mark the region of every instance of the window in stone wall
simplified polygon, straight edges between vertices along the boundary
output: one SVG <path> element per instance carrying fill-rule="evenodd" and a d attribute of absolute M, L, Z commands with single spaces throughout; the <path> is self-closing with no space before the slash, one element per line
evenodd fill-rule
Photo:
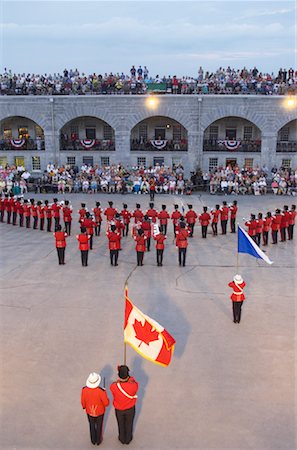
<path fill-rule="evenodd" d="M 218 158 L 209 158 L 209 171 L 211 171 L 216 168 L 218 167 Z"/>
<path fill-rule="evenodd" d="M 4 128 L 3 133 L 4 139 L 12 139 L 12 129 L 10 128 Z"/>
<path fill-rule="evenodd" d="M 67 165 L 74 166 L 76 165 L 76 157 L 74 156 L 68 156 L 67 159 Z"/>
<path fill-rule="evenodd" d="M 291 166 L 291 159 L 282 159 L 282 167 L 286 168 L 290 168 Z"/>
<path fill-rule="evenodd" d="M 237 132 L 236 128 L 226 128 L 225 135 L 225 139 L 228 140 L 236 140 L 237 136 Z"/>
<path fill-rule="evenodd" d="M 101 157 L 101 166 L 110 166 L 110 158 L 105 156 L 103 157 Z"/>
<path fill-rule="evenodd" d="M 43 138 L 44 134 L 42 129 L 39 125 L 35 125 L 35 133 L 36 137 L 38 137 Z"/>
<path fill-rule="evenodd" d="M 217 126 L 210 126 L 209 131 L 209 139 L 212 140 L 218 140 L 218 135 L 219 127 Z"/>
<path fill-rule="evenodd" d="M 93 166 L 93 156 L 83 156 L 83 164 L 89 165 Z"/>
<path fill-rule="evenodd" d="M 1 156 L 0 159 L 0 166 L 4 168 L 7 166 L 8 162 L 8 160 L 6 156 Z"/>
<path fill-rule="evenodd" d="M 145 168 L 146 166 L 146 157 L 138 157 L 137 160 L 137 166 L 140 167 L 140 166 Z"/>
<path fill-rule="evenodd" d="M 181 125 L 174 125 L 173 128 L 173 141 L 181 141 L 182 137 L 182 134 Z"/>
<path fill-rule="evenodd" d="M 287 141 L 285 142 L 289 141 L 289 127 L 285 127 L 280 130 L 280 141 Z"/>
<path fill-rule="evenodd" d="M 253 158 L 246 158 L 244 161 L 244 167 L 249 168 L 253 168 L 253 160 L 254 162 Z"/>
<path fill-rule="evenodd" d="M 244 140 L 248 141 L 252 140 L 253 136 L 253 127 L 251 126 L 244 126 L 243 139 Z"/>
<path fill-rule="evenodd" d="M 113 138 L 112 127 L 111 127 L 108 125 L 104 125 L 103 130 L 103 139 L 106 140 L 112 140 Z"/>
<path fill-rule="evenodd" d="M 96 139 L 96 128 L 94 127 L 86 127 L 85 131 L 86 137 L 86 139 Z"/>
<path fill-rule="evenodd" d="M 148 139 L 148 128 L 147 124 L 142 124 L 140 125 L 139 126 L 139 132 L 138 139 L 141 141 L 146 142 Z"/>
<path fill-rule="evenodd" d="M 35 171 L 40 171 L 41 169 L 41 164 L 40 157 L 38 156 L 33 156 L 32 159 L 32 170 Z"/>

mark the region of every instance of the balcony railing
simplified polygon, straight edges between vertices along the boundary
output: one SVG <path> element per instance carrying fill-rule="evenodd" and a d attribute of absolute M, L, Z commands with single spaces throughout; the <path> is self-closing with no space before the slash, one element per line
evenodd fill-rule
<path fill-rule="evenodd" d="M 60 151 L 115 151 L 115 144 L 114 140 L 96 140 L 86 139 L 82 140 L 78 139 L 74 140 L 68 139 L 70 140 L 60 139 Z"/>
<path fill-rule="evenodd" d="M 45 146 L 44 141 L 43 139 L 30 139 L 32 138 L 24 139 L 16 139 L 10 138 L 12 139 L 0 139 L 0 151 L 41 151 L 45 150 Z"/>
<path fill-rule="evenodd" d="M 277 142 L 276 152 L 285 152 L 283 153 L 289 152 L 287 153 L 292 152 L 296 153 L 297 151 L 297 141 L 288 141 L 284 142 L 278 141 L 280 142 Z"/>
<path fill-rule="evenodd" d="M 215 140 L 207 139 L 203 141 L 203 152 L 230 152 L 234 153 L 241 152 L 247 153 L 252 152 L 261 152 L 261 140 L 251 140 L 247 141 L 247 140 L 243 141 L 239 140 Z"/>
<path fill-rule="evenodd" d="M 147 151 L 162 152 L 166 152 L 170 151 L 173 152 L 188 151 L 188 144 L 187 140 L 174 141 L 170 140 L 149 140 L 145 142 L 141 142 L 135 139 L 130 141 L 130 151 L 141 151 L 145 152 Z"/>

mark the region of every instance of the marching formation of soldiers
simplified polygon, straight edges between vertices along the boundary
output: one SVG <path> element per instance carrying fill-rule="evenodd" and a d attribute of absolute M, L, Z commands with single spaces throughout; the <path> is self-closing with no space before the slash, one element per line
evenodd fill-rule
<path fill-rule="evenodd" d="M 199 215 L 194 211 L 193 206 L 189 203 L 187 213 L 175 203 L 172 214 L 167 211 L 166 205 L 162 205 L 159 213 L 155 208 L 153 202 L 149 203 L 149 208 L 142 212 L 141 205 L 137 203 L 134 210 L 130 212 L 125 202 L 120 212 L 115 208 L 112 201 L 108 201 L 108 206 L 103 212 L 100 202 L 96 201 L 91 213 L 83 202 L 78 212 L 78 221 L 80 225 L 80 233 L 76 236 L 81 254 L 82 266 L 88 266 L 88 253 L 93 247 L 93 237 L 101 235 L 101 227 L 104 216 L 106 221 L 105 233 L 107 238 L 111 265 L 118 266 L 119 251 L 122 249 L 121 240 L 130 234 L 135 241 L 136 259 L 138 266 L 142 266 L 144 262 L 144 253 L 150 251 L 152 237 L 155 242 L 157 266 L 162 266 L 168 223 L 172 222 L 176 247 L 178 248 L 178 264 L 185 267 L 187 250 L 189 239 L 194 237 L 195 223 L 199 222 L 201 226 L 202 238 L 206 240 L 209 224 L 214 237 L 218 236 L 218 223 L 220 227 L 222 236 L 227 234 L 227 226 L 229 221 L 231 234 L 236 232 L 237 201 L 228 205 L 226 201 L 210 210 L 205 205 Z M 66 238 L 71 235 L 71 229 L 73 210 L 68 200 L 60 202 L 55 197 L 51 204 L 47 199 L 43 202 L 6 195 L 0 199 L 0 221 L 23 227 L 44 230 L 51 232 L 53 228 L 55 238 L 59 264 L 65 264 L 65 258 Z M 264 218 L 261 212 L 256 216 L 252 213 L 250 220 L 245 222 L 250 236 L 259 246 L 263 240 L 263 246 L 268 245 L 269 231 L 272 230 L 272 244 L 278 243 L 278 231 L 280 231 L 281 241 L 292 240 L 296 214 L 296 206 L 292 205 L 291 209 L 285 205 L 282 212 L 278 208 L 273 216 L 269 211 Z M 62 219 L 65 224 L 62 231 Z"/>

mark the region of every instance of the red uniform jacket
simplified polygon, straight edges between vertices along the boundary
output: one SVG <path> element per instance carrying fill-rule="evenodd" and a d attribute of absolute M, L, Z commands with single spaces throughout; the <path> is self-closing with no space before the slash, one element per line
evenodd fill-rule
<path fill-rule="evenodd" d="M 115 409 L 120 410 L 124 410 L 132 408 L 136 403 L 137 398 L 136 394 L 138 390 L 138 384 L 134 378 L 131 376 L 127 382 L 118 381 L 111 384 L 110 387 L 113 397 L 113 405 Z M 118 384 L 123 391 L 128 395 L 123 394 L 118 386 Z"/>
<path fill-rule="evenodd" d="M 88 211 L 84 208 L 80 208 L 82 209 L 78 210 L 78 213 L 80 217 L 79 218 L 79 222 L 81 223 L 84 219 L 87 212 Z"/>
<path fill-rule="evenodd" d="M 60 217 L 60 212 L 61 206 L 55 203 L 53 203 L 51 207 L 53 212 L 53 217 L 58 218 Z"/>
<path fill-rule="evenodd" d="M 54 233 L 54 234 L 56 241 L 56 248 L 65 248 L 66 246 L 66 240 L 67 234 L 62 231 L 58 231 Z"/>
<path fill-rule="evenodd" d="M 263 229 L 263 220 L 261 219 L 257 219 L 256 222 L 256 234 L 258 234 L 262 233 Z"/>
<path fill-rule="evenodd" d="M 13 201 L 12 206 L 12 210 L 13 212 L 17 212 L 18 210 L 18 202 L 14 200 Z"/>
<path fill-rule="evenodd" d="M 18 214 L 20 215 L 24 214 L 24 207 L 22 203 L 21 202 L 17 202 L 19 203 L 18 208 Z"/>
<path fill-rule="evenodd" d="M 171 214 L 171 219 L 173 220 L 173 224 L 175 225 L 179 222 L 178 221 L 182 215 L 181 215 L 180 211 L 176 210 Z"/>
<path fill-rule="evenodd" d="M 220 211 L 221 221 L 229 220 L 228 219 L 229 208 L 226 206 L 222 206 L 224 207 L 221 207 Z"/>
<path fill-rule="evenodd" d="M 211 219 L 211 217 L 209 213 L 205 212 L 203 213 L 199 216 L 199 220 L 202 226 L 208 226 Z"/>
<path fill-rule="evenodd" d="M 44 206 L 44 210 L 47 218 L 51 218 L 52 216 L 52 210 L 50 206 Z"/>
<path fill-rule="evenodd" d="M 154 235 L 154 239 L 156 242 L 156 249 L 159 250 L 164 250 L 165 247 L 164 242 L 166 240 L 166 236 L 162 235 L 164 234 L 159 234 L 155 236 Z"/>
<path fill-rule="evenodd" d="M 85 409 L 87 414 L 93 417 L 97 417 L 104 414 L 106 408 L 109 404 L 109 400 L 107 396 L 106 391 L 99 387 L 95 388 L 89 388 L 85 386 L 82 390 L 81 395 L 81 404 L 83 409 Z"/>
<path fill-rule="evenodd" d="M 245 224 L 248 228 L 248 235 L 251 236 L 255 236 L 257 233 L 256 229 L 257 225 L 257 221 L 256 220 L 253 220 L 245 222 Z"/>
<path fill-rule="evenodd" d="M 232 205 L 231 207 L 230 205 L 230 218 L 234 218 L 232 219 L 236 218 L 236 216 L 238 208 L 236 205 Z"/>
<path fill-rule="evenodd" d="M 38 212 L 38 215 L 40 219 L 44 219 L 45 217 L 45 211 L 43 206 L 39 205 L 37 208 Z"/>
<path fill-rule="evenodd" d="M 168 223 L 168 219 L 170 219 L 170 216 L 166 210 L 163 210 L 158 213 L 158 218 L 160 222 L 160 225 L 166 225 Z"/>
<path fill-rule="evenodd" d="M 180 230 L 176 230 L 176 246 L 179 248 L 186 248 L 188 245 L 188 241 L 189 233 L 187 229 L 183 229 L 181 228 Z"/>
<path fill-rule="evenodd" d="M 115 232 L 110 231 L 106 233 L 107 237 L 109 241 L 109 250 L 119 250 L 120 248 L 120 235 L 116 232 Z"/>
<path fill-rule="evenodd" d="M 144 221 L 144 223 L 143 221 L 141 227 L 144 231 L 144 235 L 147 237 L 151 237 L 151 224 L 148 222 Z"/>
<path fill-rule="evenodd" d="M 85 227 L 88 235 L 93 235 L 94 233 L 94 228 L 96 225 L 96 223 L 90 218 L 86 218 L 82 221 L 81 226 L 84 227 Z"/>
<path fill-rule="evenodd" d="M 156 220 L 158 216 L 158 212 L 154 209 L 149 209 L 146 213 L 146 214 L 150 219 L 151 217 L 152 223 L 156 223 Z"/>
<path fill-rule="evenodd" d="M 294 210 L 290 211 L 289 212 L 289 225 L 293 225 L 295 224 L 295 220 L 297 212 Z"/>
<path fill-rule="evenodd" d="M 212 223 L 218 223 L 220 214 L 221 214 L 220 210 L 215 210 L 211 212 L 211 213 L 213 217 L 212 218 Z"/>
<path fill-rule="evenodd" d="M 30 207 L 31 212 L 31 216 L 33 217 L 37 217 L 38 213 L 37 211 L 37 207 L 36 205 L 32 205 L 31 203 L 31 209 Z"/>
<path fill-rule="evenodd" d="M 128 210 L 124 209 L 123 209 L 120 214 L 123 218 L 123 220 L 125 224 L 129 224 L 130 223 L 130 219 L 131 219 L 132 215 Z"/>
<path fill-rule="evenodd" d="M 101 217 L 102 211 L 100 207 L 96 207 L 92 209 L 94 210 L 93 211 L 96 223 L 98 223 L 102 222 L 102 215 Z"/>
<path fill-rule="evenodd" d="M 290 216 L 290 215 L 289 211 L 286 211 L 281 214 L 281 221 L 280 228 L 287 228 L 289 224 Z"/>
<path fill-rule="evenodd" d="M 77 238 L 79 242 L 79 250 L 84 251 L 89 250 L 89 241 L 90 237 L 86 234 L 79 234 L 77 237 Z"/>
<path fill-rule="evenodd" d="M 142 221 L 144 215 L 143 213 L 140 209 L 136 209 L 133 213 L 132 217 L 134 217 L 134 221 L 135 223 L 139 222 L 143 222 Z"/>
<path fill-rule="evenodd" d="M 142 236 L 136 235 L 134 238 L 136 242 L 136 251 L 141 252 L 145 252 L 145 242 L 147 239 L 147 237 L 146 236 Z"/>
<path fill-rule="evenodd" d="M 25 203 L 23 207 L 24 211 L 24 216 L 26 217 L 30 217 L 30 205 L 26 204 Z"/>
<path fill-rule="evenodd" d="M 243 289 L 245 286 L 246 285 L 244 281 L 240 284 L 235 284 L 234 280 L 227 285 L 233 289 L 233 292 L 230 298 L 232 299 L 230 300 L 237 302 L 245 300 L 245 294 L 243 293 Z"/>
<path fill-rule="evenodd" d="M 5 199 L 1 198 L 0 199 L 0 211 L 5 211 Z"/>
<path fill-rule="evenodd" d="M 115 215 L 117 212 L 118 211 L 114 208 L 110 207 L 108 208 L 104 211 L 104 215 L 106 216 L 107 221 L 111 221 L 113 220 Z"/>
<path fill-rule="evenodd" d="M 271 228 L 272 231 L 278 231 L 280 229 L 281 219 L 282 221 L 282 216 L 280 214 L 276 214 L 276 215 L 272 217 L 272 221 Z"/>
<path fill-rule="evenodd" d="M 271 227 L 272 217 L 266 217 L 263 221 L 263 232 L 265 232 L 269 231 Z"/>
<path fill-rule="evenodd" d="M 64 206 L 66 207 L 63 207 L 63 216 L 64 222 L 71 222 L 72 220 L 72 212 L 71 208 L 68 207 L 68 206 Z"/>
<path fill-rule="evenodd" d="M 195 211 L 191 210 L 190 210 L 186 213 L 185 217 L 188 224 L 195 224 L 196 222 L 197 217 L 198 217 Z"/>

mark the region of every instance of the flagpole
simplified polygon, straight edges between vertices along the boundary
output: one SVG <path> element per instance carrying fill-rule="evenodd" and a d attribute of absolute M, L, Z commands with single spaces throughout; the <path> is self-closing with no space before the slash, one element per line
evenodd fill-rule
<path fill-rule="evenodd" d="M 238 236 L 239 224 L 237 224 L 237 256 L 236 267 L 236 271 L 237 275 L 239 271 L 239 258 L 238 243 Z"/>
<path fill-rule="evenodd" d="M 127 349 L 125 341 L 124 343 L 124 365 L 126 365 L 127 355 Z M 125 284 L 125 301 L 128 296 L 128 279 L 126 279 Z M 125 310 L 124 312 L 124 317 L 125 315 Z M 126 305 L 126 302 L 125 303 Z"/>

